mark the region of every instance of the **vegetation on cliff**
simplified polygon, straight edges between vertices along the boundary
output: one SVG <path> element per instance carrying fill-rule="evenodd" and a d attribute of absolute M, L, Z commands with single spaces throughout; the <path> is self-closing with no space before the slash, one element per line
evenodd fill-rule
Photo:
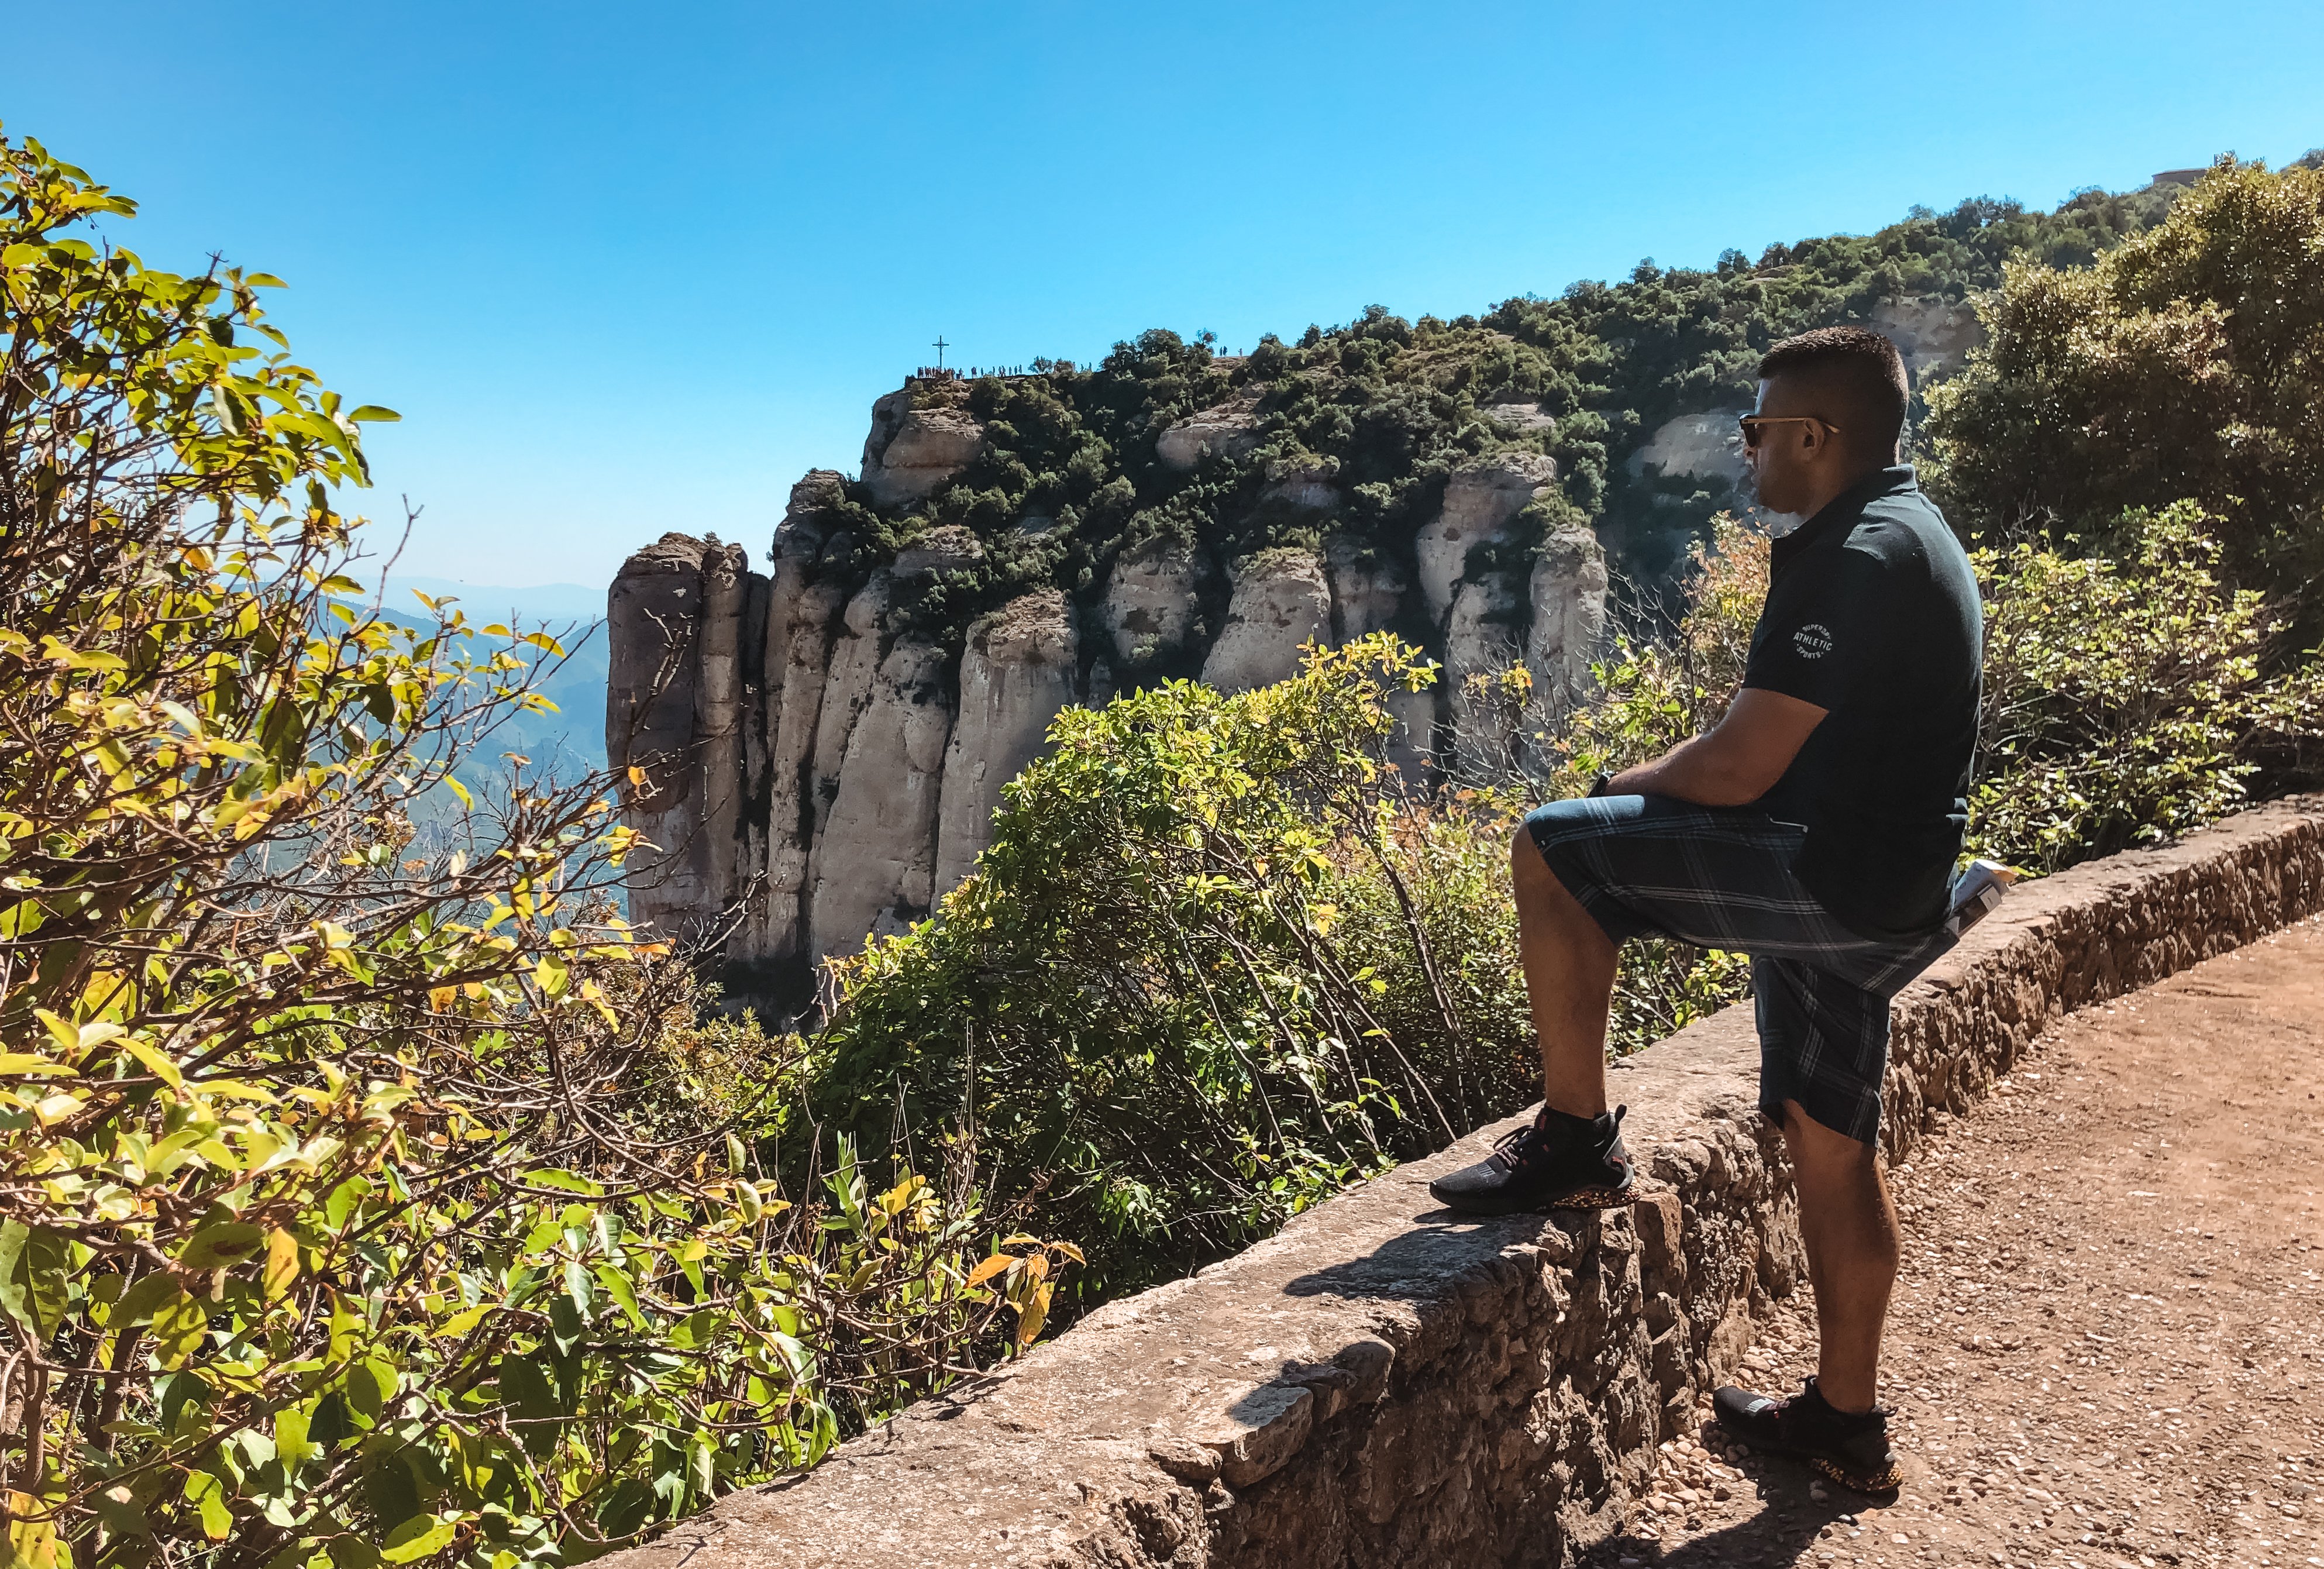
<path fill-rule="evenodd" d="M 1769 247 L 1756 262 L 1730 250 L 1710 270 L 1641 265 L 1618 282 L 1577 282 L 1556 298 L 1516 297 L 1480 315 L 1409 321 L 1375 305 L 1349 325 L 1263 341 L 1248 356 L 1220 358 L 1208 343 L 1158 328 L 1120 343 L 1095 367 L 1036 360 L 1032 375 L 919 385 L 921 401 L 957 405 L 983 424 L 982 453 L 928 498 L 878 503 L 861 484 L 833 512 L 841 535 L 819 567 L 857 579 L 936 527 L 964 526 L 982 543 L 983 560 L 918 587 L 911 609 L 920 624 L 954 640 L 973 617 L 1030 588 L 1055 585 L 1089 606 L 1119 554 L 1157 539 L 1200 546 L 1222 565 L 1281 543 L 1314 546 L 1328 530 L 1395 554 L 1435 510 L 1450 471 L 1464 460 L 1499 451 L 1544 451 L 1557 459 L 1561 487 L 1499 549 L 1521 558 L 1552 525 L 1591 521 L 1620 567 L 1644 583 L 1665 581 L 1732 494 L 1722 482 L 1633 471 L 1632 456 L 1661 423 L 1684 411 L 1748 406 L 1757 358 L 1774 340 L 1816 325 L 1868 318 L 1885 302 L 1960 300 L 1997 284 L 2013 258 L 2034 266 L 2086 263 L 2158 222 L 2180 188 L 2164 185 L 2125 195 L 2086 191 L 2048 213 L 1983 198 L 1940 214 L 1922 209 L 1869 236 L 1831 235 Z M 1220 438 L 1191 466 L 1165 461 L 1157 442 L 1172 427 L 1208 411 L 1222 414 Z M 1312 504 L 1319 484 L 1336 498 L 1329 512 Z"/>
<path fill-rule="evenodd" d="M 1316 655 L 1295 679 L 1231 697 L 1183 679 L 1058 718 L 1052 752 L 1011 784 L 991 847 L 936 920 L 839 966 L 844 1001 L 818 1039 L 814 1111 L 845 1129 L 896 1123 L 972 1138 L 991 1183 L 1084 1220 L 1114 1285 L 1135 1284 L 1240 1245 L 1353 1178 L 1423 1152 L 1517 1103 L 1523 1092 L 1517 1022 L 1525 1011 L 1519 978 L 1505 964 L 1514 918 L 1496 894 L 1496 849 L 1478 835 L 1471 813 L 1399 801 L 1381 761 L 1394 727 L 1385 698 L 1431 680 L 1432 669 L 1386 633 Z"/>
<path fill-rule="evenodd" d="M 389 412 L 349 404 L 294 360 L 258 303 L 272 278 L 226 268 L 179 277 L 83 237 L 89 220 L 129 216 L 132 204 L 31 143 L 0 143 L 0 1561 L 14 1567 L 575 1564 L 734 1486 L 814 1461 L 844 1433 L 1039 1328 L 1062 1251 L 1019 1238 L 996 1252 L 970 1189 L 904 1173 L 875 1184 L 844 1149 L 813 1206 L 779 1198 L 752 1154 L 796 1066 L 752 1028 L 706 1022 L 687 969 L 626 928 L 599 892 L 629 842 L 592 781 L 559 790 L 514 774 L 441 841 L 418 835 L 413 816 L 507 717 L 541 706 L 529 686 L 553 644 L 448 613 L 395 622 L 368 611 L 351 576 L 362 524 L 337 510 L 338 488 L 364 483 L 362 426 Z"/>

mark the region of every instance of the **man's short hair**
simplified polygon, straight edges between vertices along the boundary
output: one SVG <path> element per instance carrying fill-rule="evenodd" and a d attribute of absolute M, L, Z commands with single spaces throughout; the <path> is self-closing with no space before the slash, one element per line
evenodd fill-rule
<path fill-rule="evenodd" d="M 1837 326 L 1812 330 L 1778 342 L 1763 357 L 1757 369 L 1760 378 L 1792 377 L 1812 383 L 1852 448 L 1868 451 L 1886 448 L 1901 438 L 1908 410 L 1910 393 L 1901 354 L 1892 341 L 1878 332 L 1859 326 Z"/>

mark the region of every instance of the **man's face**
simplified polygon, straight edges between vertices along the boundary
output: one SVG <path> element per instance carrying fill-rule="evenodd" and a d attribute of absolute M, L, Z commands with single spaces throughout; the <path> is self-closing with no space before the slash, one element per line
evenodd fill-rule
<path fill-rule="evenodd" d="M 1762 427 L 1758 446 L 1747 448 L 1746 455 L 1761 506 L 1775 513 L 1801 514 L 1808 510 L 1821 473 L 1839 458 L 1830 425 L 1791 421 Z M 1795 382 L 1782 377 L 1759 382 L 1753 413 L 1770 419 L 1795 416 L 1822 417 Z"/>

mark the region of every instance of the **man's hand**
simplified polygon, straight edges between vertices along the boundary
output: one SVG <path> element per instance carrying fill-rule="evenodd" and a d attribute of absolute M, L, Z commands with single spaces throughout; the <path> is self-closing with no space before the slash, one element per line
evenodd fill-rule
<path fill-rule="evenodd" d="M 1827 710 L 1803 701 L 1766 689 L 1744 688 L 1738 694 L 1720 722 L 1708 733 L 1681 743 L 1658 760 L 1624 771 L 1609 783 L 1607 794 L 1652 794 L 1705 806 L 1738 806 L 1756 801 L 1779 780 Z"/>

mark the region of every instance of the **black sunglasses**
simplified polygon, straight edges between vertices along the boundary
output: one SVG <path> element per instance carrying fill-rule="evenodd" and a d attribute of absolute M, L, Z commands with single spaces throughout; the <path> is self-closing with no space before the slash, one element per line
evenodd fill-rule
<path fill-rule="evenodd" d="M 1829 432 L 1835 435 L 1839 433 L 1839 428 L 1817 417 L 1802 416 L 1773 417 L 1752 414 L 1740 416 L 1738 420 L 1746 449 L 1754 449 L 1762 444 L 1764 428 L 1770 426 L 1789 423 L 1804 423 L 1821 426 Z"/>

